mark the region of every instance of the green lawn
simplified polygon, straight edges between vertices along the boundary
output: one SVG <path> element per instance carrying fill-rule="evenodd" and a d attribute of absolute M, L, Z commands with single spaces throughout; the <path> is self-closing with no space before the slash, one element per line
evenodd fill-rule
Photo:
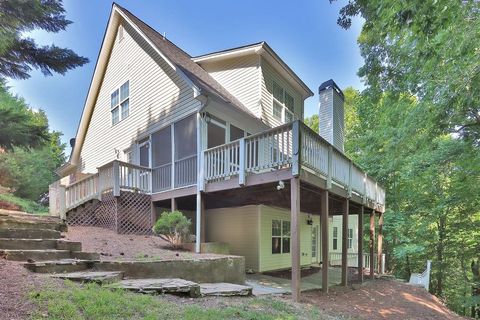
<path fill-rule="evenodd" d="M 48 214 L 48 207 L 43 206 L 39 204 L 34 201 L 14 196 L 13 194 L 6 193 L 4 194 L 0 194 L 0 201 L 4 201 L 18 206 L 25 212 L 42 215 Z"/>
<path fill-rule="evenodd" d="M 185 305 L 178 301 L 158 296 L 131 293 L 121 290 L 111 290 L 103 288 L 95 284 L 80 285 L 67 281 L 64 289 L 45 289 L 31 294 L 31 298 L 39 308 L 38 314 L 33 315 L 33 319 L 160 319 L 184 319 L 188 320 L 217 319 L 257 319 L 261 320 L 280 319 L 325 319 L 316 308 L 306 305 L 296 305 L 285 302 L 272 297 L 235 299 L 229 298 L 220 298 L 209 306 L 205 304 L 205 299 L 200 298 L 196 304 Z"/>

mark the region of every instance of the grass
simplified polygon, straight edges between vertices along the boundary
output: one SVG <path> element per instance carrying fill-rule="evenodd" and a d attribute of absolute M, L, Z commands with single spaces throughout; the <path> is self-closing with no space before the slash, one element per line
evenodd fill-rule
<path fill-rule="evenodd" d="M 11 194 L 5 193 L 7 194 L 0 194 L 0 201 L 2 201 L 10 203 L 18 206 L 25 212 L 42 215 L 48 214 L 48 207 L 39 204 L 34 201 L 18 197 Z"/>
<path fill-rule="evenodd" d="M 177 301 L 160 296 L 137 294 L 121 290 L 110 290 L 95 284 L 80 285 L 66 281 L 63 289 L 51 289 L 47 288 L 40 291 L 33 292 L 30 297 L 41 310 L 33 315 L 33 319 L 137 319 L 184 319 L 188 320 L 253 319 L 263 320 L 284 319 L 324 319 L 317 308 L 306 305 L 298 306 L 272 297 L 264 298 L 245 298 L 241 299 L 221 298 L 211 306 L 202 305 L 203 298 L 195 300 L 196 304 L 187 305 Z"/>

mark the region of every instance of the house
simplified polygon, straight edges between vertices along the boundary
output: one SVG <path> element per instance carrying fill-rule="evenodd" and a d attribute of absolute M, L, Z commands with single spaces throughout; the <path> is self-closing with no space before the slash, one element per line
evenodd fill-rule
<path fill-rule="evenodd" d="M 330 251 L 341 255 L 342 280 L 345 285 L 348 254 L 356 254 L 355 264 L 361 271 L 365 263 L 364 254 L 374 264 L 375 217 L 379 217 L 378 254 L 382 251 L 382 224 L 385 207 L 385 192 L 379 184 L 365 173 L 343 154 L 343 93 L 331 79 L 319 86 L 320 104 L 320 136 L 303 123 L 305 99 L 314 94 L 283 60 L 264 42 L 193 57 L 189 55 L 121 6 L 114 4 L 100 51 L 69 161 L 57 171 L 62 178 L 50 187 L 51 212 L 62 216 L 71 224 L 98 225 L 124 233 L 148 233 L 159 213 L 177 208 L 190 215 L 195 227 L 196 252 L 200 252 L 204 243 L 224 242 L 229 244 L 231 253 L 245 256 L 247 267 L 259 272 L 292 267 L 293 298 L 298 298 L 299 266 L 329 261 Z M 369 214 L 371 229 L 370 253 L 363 254 L 362 238 L 363 214 Z M 323 268 L 323 283 L 328 283 L 328 268 Z"/>

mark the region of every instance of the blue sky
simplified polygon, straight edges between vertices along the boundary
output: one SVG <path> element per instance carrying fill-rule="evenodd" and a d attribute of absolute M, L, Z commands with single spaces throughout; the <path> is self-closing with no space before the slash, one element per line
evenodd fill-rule
<path fill-rule="evenodd" d="M 161 33 L 165 32 L 169 39 L 193 56 L 265 40 L 277 53 L 299 76 L 316 95 L 305 101 L 305 114 L 309 116 L 317 112 L 318 105 L 318 87 L 323 81 L 333 78 L 341 88 L 352 86 L 359 89 L 364 87 L 356 74 L 363 61 L 360 55 L 356 40 L 361 29 L 361 21 L 356 21 L 350 30 L 345 31 L 336 24 L 339 10 L 346 0 L 340 0 L 330 4 L 328 0 L 288 1 L 261 1 L 257 0 L 237 1 L 200 1 L 118 0 L 120 4 Z M 82 67 L 69 72 L 64 76 L 45 77 L 39 72 L 35 71 L 29 80 L 9 80 L 8 84 L 13 92 L 25 98 L 32 108 L 45 110 L 49 118 L 52 129 L 62 131 L 66 142 L 75 135 L 110 12 L 112 3 L 105 0 L 90 1 L 68 0 L 64 2 L 68 19 L 73 21 L 66 31 L 56 34 L 37 31 L 30 34 L 38 43 L 65 46 L 90 59 L 90 63 Z"/>

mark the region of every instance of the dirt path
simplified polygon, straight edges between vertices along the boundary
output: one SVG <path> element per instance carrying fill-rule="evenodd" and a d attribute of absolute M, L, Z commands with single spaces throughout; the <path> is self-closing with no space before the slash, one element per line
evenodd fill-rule
<path fill-rule="evenodd" d="M 28 299 L 28 295 L 32 293 L 34 290 L 46 285 L 61 285 L 61 282 L 51 278 L 46 275 L 32 273 L 28 271 L 18 262 L 13 262 L 1 259 L 0 260 L 0 319 L 7 319 L 11 320 L 15 319 L 28 319 L 32 313 L 36 310 L 36 306 Z"/>
<path fill-rule="evenodd" d="M 439 299 L 425 291 L 423 288 L 413 286 L 394 280 L 376 280 L 372 282 L 370 281 L 357 289 L 334 287 L 327 296 L 318 291 L 305 293 L 302 295 L 303 301 L 315 305 L 328 314 L 335 315 L 344 315 L 356 318 L 373 320 L 380 319 L 418 319 L 427 320 L 431 319 L 440 320 L 451 320 L 464 319 L 451 311 L 439 301 Z"/>

